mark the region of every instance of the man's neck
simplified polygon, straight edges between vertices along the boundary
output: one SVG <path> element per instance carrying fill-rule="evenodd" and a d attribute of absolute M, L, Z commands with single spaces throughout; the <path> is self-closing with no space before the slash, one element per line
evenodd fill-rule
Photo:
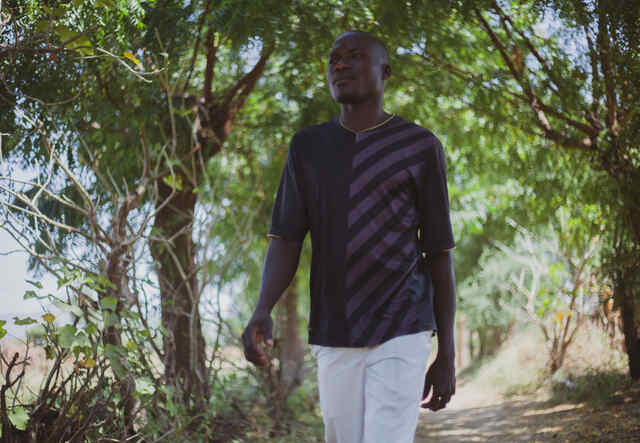
<path fill-rule="evenodd" d="M 382 109 L 382 103 L 377 103 L 374 105 L 368 103 L 366 104 L 342 104 L 341 106 L 342 110 L 340 118 L 343 125 L 355 132 L 360 132 L 384 122 L 390 115 Z"/>

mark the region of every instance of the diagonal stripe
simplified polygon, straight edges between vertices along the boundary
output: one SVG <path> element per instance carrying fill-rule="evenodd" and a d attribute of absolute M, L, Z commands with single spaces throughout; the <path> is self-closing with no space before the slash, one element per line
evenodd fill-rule
<path fill-rule="evenodd" d="M 346 286 L 349 293 L 347 297 L 351 299 L 355 297 L 363 291 L 369 293 L 373 293 L 376 288 L 377 283 L 386 277 L 388 273 L 405 269 L 417 253 L 416 243 L 410 240 L 411 235 L 405 234 L 397 240 L 394 244 L 387 244 L 385 249 L 380 248 L 380 254 L 375 248 L 372 252 L 372 256 L 367 256 L 368 260 L 360 260 L 357 265 L 350 268 L 346 280 Z"/>
<path fill-rule="evenodd" d="M 403 313 L 407 313 L 410 309 L 412 304 L 411 297 L 407 296 L 402 305 L 397 311 L 394 311 L 393 319 L 391 321 L 383 322 L 375 322 L 375 316 L 371 316 L 371 321 L 367 327 L 363 329 L 363 333 L 356 340 L 364 346 L 370 343 L 378 343 L 378 340 L 382 340 L 386 339 L 398 329 L 398 323 L 404 318 Z"/>
<path fill-rule="evenodd" d="M 399 182 L 394 184 L 388 189 L 384 189 L 385 181 L 370 192 L 364 195 L 359 203 L 348 212 L 348 223 L 349 231 L 355 231 L 359 230 L 358 225 L 363 219 L 370 218 L 378 211 L 384 207 L 390 199 L 400 194 L 406 197 L 406 193 L 411 190 L 406 181 L 399 180 L 400 176 L 407 170 L 412 177 L 416 177 L 420 169 L 420 165 L 417 164 L 406 169 L 402 169 L 395 174 L 388 177 L 387 181 L 392 183 L 397 181 Z M 358 201 L 355 197 L 352 201 Z M 369 187 L 365 188 L 368 192 Z"/>
<path fill-rule="evenodd" d="M 391 145 L 409 138 L 409 139 L 418 134 L 426 135 L 425 129 L 417 126 L 409 125 L 404 125 L 393 129 L 396 131 L 385 133 L 386 137 L 380 139 L 375 141 L 367 140 L 370 144 L 355 155 L 353 159 L 352 166 L 355 169 L 372 156 Z"/>
<path fill-rule="evenodd" d="M 382 297 L 378 297 L 374 300 L 375 306 L 365 303 L 352 313 L 351 317 L 348 318 L 349 324 L 349 328 L 352 332 L 352 337 L 359 337 L 370 324 L 373 321 L 378 322 L 385 317 L 380 315 L 376 316 L 376 313 L 380 314 L 385 311 L 388 304 L 392 301 L 393 297 L 398 295 L 404 282 L 397 277 L 390 279 L 391 285 L 389 290 L 385 291 Z"/>
<path fill-rule="evenodd" d="M 369 219 L 365 225 L 361 227 L 353 237 L 348 241 L 346 252 L 349 257 L 370 238 L 382 229 L 389 229 L 398 222 L 394 220 L 402 218 L 410 206 L 411 202 L 407 200 L 393 199 L 374 217 Z"/>
<path fill-rule="evenodd" d="M 411 202 L 406 202 L 394 216 L 389 219 L 375 231 L 371 231 L 363 230 L 364 236 L 358 238 L 357 241 L 349 241 L 347 248 L 347 267 L 349 268 L 355 265 L 363 256 L 367 255 L 372 248 L 376 248 L 380 246 L 385 247 L 388 245 L 393 245 L 396 238 L 403 232 L 407 232 L 407 229 L 397 229 L 398 222 L 404 215 L 405 211 L 411 208 Z"/>
<path fill-rule="evenodd" d="M 386 277 L 376 275 L 368 285 L 348 300 L 346 310 L 347 320 L 351 325 L 356 326 L 362 322 L 362 320 L 371 317 L 372 313 L 377 312 L 402 288 L 406 280 L 413 271 L 413 266 L 409 265 L 404 269 L 396 270 L 387 274 Z"/>
<path fill-rule="evenodd" d="M 351 182 L 349 196 L 353 198 L 356 195 L 372 181 L 385 173 L 385 171 L 393 170 L 404 165 L 408 165 L 424 161 L 423 157 L 424 147 L 424 143 L 417 142 L 389 154 L 356 176 L 357 178 Z"/>
<path fill-rule="evenodd" d="M 390 273 L 384 280 L 373 292 L 369 291 L 360 293 L 366 295 L 358 300 L 353 299 L 348 301 L 347 310 L 347 319 L 351 326 L 356 328 L 361 327 L 372 317 L 380 318 L 388 308 L 389 303 L 393 302 L 393 298 L 398 296 L 398 294 L 408 287 L 413 287 L 413 279 L 412 275 L 415 275 L 418 259 L 417 257 L 407 267 L 406 271 Z M 376 295 L 371 297 L 372 292 Z M 365 296 L 369 293 L 369 297 Z"/>

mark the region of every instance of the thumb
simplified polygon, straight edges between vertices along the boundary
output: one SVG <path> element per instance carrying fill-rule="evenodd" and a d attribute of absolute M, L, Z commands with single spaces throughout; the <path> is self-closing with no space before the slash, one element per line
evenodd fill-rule
<path fill-rule="evenodd" d="M 425 380 L 425 384 L 423 390 L 422 399 L 423 401 L 427 399 L 427 397 L 428 397 L 433 385 L 430 380 L 430 378 L 426 378 Z"/>

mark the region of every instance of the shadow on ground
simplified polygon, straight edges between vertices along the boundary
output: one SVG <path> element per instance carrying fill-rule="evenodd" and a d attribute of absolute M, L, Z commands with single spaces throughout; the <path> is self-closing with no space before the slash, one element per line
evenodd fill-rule
<path fill-rule="evenodd" d="M 573 428 L 580 424 L 581 414 L 577 413 L 578 405 L 562 405 L 550 406 L 544 402 L 516 401 L 511 401 L 495 405 L 463 409 L 443 410 L 435 413 L 425 412 L 421 414 L 420 423 L 415 442 L 487 442 L 548 441 L 557 439 L 564 430 Z"/>
<path fill-rule="evenodd" d="M 434 413 L 427 411 L 421 412 L 415 443 L 437 442 L 441 443 L 490 442 L 640 442 L 640 386 L 636 385 L 624 395 L 616 395 L 600 407 L 594 408 L 581 403 L 559 403 L 552 401 L 537 401 L 529 399 L 501 402 L 486 406 L 457 406 Z"/>

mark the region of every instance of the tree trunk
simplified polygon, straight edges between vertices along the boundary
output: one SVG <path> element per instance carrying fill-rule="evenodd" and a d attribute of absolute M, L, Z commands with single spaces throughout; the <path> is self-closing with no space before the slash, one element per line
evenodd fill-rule
<path fill-rule="evenodd" d="M 629 372 L 632 379 L 636 380 L 640 379 L 640 320 L 638 316 L 638 307 L 640 295 L 638 274 L 640 274 L 640 208 L 635 206 L 628 211 L 628 219 L 631 225 L 630 233 L 633 238 L 627 239 L 627 245 L 622 239 L 615 244 L 617 254 L 622 257 L 614 274 L 614 294 L 621 311 L 625 348 L 628 356 Z"/>
<path fill-rule="evenodd" d="M 633 289 L 624 284 L 619 284 L 615 292 L 620 299 L 621 317 L 622 315 L 625 348 L 628 356 L 629 369 L 631 378 L 634 380 L 640 379 L 640 336 L 636 318 L 636 305 L 637 301 Z"/>
<path fill-rule="evenodd" d="M 111 319 L 108 325 L 105 320 L 105 327 L 103 331 L 103 340 L 106 350 L 110 344 L 116 353 L 122 349 L 121 322 L 122 318 L 121 314 L 126 305 L 132 305 L 133 297 L 129 290 L 129 283 L 127 271 L 130 250 L 126 243 L 127 238 L 126 229 L 126 222 L 130 212 L 139 204 L 139 197 L 134 194 L 128 196 L 119 206 L 112 219 L 111 239 L 114 244 L 107 257 L 105 272 L 107 278 L 113 286 L 106 287 L 100 294 L 101 300 L 108 297 L 116 300 L 115 308 L 109 313 Z M 129 369 L 126 356 L 117 354 L 110 357 L 110 363 L 118 382 L 120 398 L 118 408 L 123 414 L 122 440 L 134 435 L 134 417 L 136 401 L 133 395 L 135 391 L 135 380 Z"/>
<path fill-rule="evenodd" d="M 303 382 L 304 345 L 300 336 L 300 331 L 298 317 L 298 302 L 297 277 L 295 277 L 285 292 L 278 306 L 277 315 L 278 323 L 281 327 L 281 331 L 279 343 L 279 349 L 280 371 L 279 375 L 281 399 L 283 405 L 290 393 Z"/>
<path fill-rule="evenodd" d="M 182 190 L 176 190 L 172 200 L 158 212 L 155 218 L 154 229 L 157 233 L 151 244 L 151 252 L 155 262 L 160 288 L 162 315 L 162 324 L 166 331 L 163 344 L 164 356 L 165 377 L 169 383 L 180 387 L 186 397 L 206 399 L 209 394 L 206 367 L 205 343 L 202 331 L 199 310 L 199 292 L 195 259 L 195 245 L 192 237 L 193 227 L 193 218 L 196 201 L 196 196 L 191 187 L 185 185 Z M 171 195 L 172 189 L 164 183 L 159 183 L 159 202 L 163 202 Z"/>

